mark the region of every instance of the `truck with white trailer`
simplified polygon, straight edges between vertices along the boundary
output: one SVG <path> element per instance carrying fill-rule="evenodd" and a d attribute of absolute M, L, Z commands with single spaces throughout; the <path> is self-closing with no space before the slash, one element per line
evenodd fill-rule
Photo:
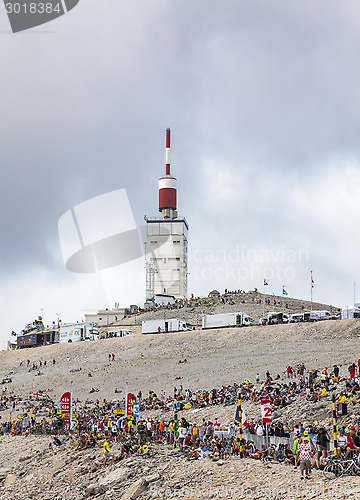
<path fill-rule="evenodd" d="M 97 328 L 91 327 L 86 327 L 85 321 L 81 323 L 64 323 L 60 325 L 59 336 L 59 343 L 84 341 L 87 340 L 99 340 L 99 332 Z"/>
<path fill-rule="evenodd" d="M 192 330 L 192 326 L 187 323 L 183 320 L 176 318 L 170 319 L 164 319 L 150 320 L 146 320 L 142 322 L 142 334 L 164 333 L 173 332 L 185 331 Z"/>
<path fill-rule="evenodd" d="M 220 328 L 231 327 L 235 327 L 250 326 L 254 324 L 254 320 L 248 315 L 241 312 L 235 312 L 231 313 L 223 313 L 219 314 L 207 315 L 202 317 L 202 329 Z"/>

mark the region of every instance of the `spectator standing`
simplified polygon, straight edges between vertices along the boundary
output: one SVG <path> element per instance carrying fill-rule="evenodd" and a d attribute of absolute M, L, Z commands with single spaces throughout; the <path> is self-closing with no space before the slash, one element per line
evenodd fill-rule
<path fill-rule="evenodd" d="M 305 434 L 298 446 L 298 450 L 300 463 L 301 479 L 309 479 L 310 463 L 312 453 L 311 452 L 312 450 L 310 442 L 310 438 Z"/>

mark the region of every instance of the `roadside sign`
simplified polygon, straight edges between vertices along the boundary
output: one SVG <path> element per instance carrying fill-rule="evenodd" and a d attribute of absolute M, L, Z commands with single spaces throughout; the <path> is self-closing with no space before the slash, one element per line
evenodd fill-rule
<path fill-rule="evenodd" d="M 129 392 L 127 399 L 127 415 L 132 415 L 133 411 L 133 403 L 136 402 L 136 398 L 134 394 L 130 393 Z"/>
<path fill-rule="evenodd" d="M 70 392 L 66 392 L 62 395 L 61 400 L 61 410 L 62 418 L 64 421 L 65 427 L 67 430 L 70 426 L 70 401 L 71 397 Z"/>
<path fill-rule="evenodd" d="M 135 417 L 139 417 L 139 410 L 140 404 L 138 402 L 134 402 L 136 403 L 133 403 L 133 416 Z"/>
<path fill-rule="evenodd" d="M 261 402 L 261 406 L 262 422 L 265 423 L 271 423 L 272 421 L 272 416 L 271 411 L 270 400 L 262 400 Z"/>

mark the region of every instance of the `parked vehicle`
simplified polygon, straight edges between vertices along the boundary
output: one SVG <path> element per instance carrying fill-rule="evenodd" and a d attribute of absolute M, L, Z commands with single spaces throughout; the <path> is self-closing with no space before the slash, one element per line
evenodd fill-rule
<path fill-rule="evenodd" d="M 309 314 L 314 314 L 318 316 L 319 320 L 328 320 L 337 319 L 335 318 L 337 317 L 328 311 L 324 310 L 321 310 L 317 311 L 313 311 Z"/>
<path fill-rule="evenodd" d="M 142 334 L 165 333 L 172 332 L 185 331 L 192 330 L 192 326 L 188 324 L 183 320 L 175 318 L 171 318 L 173 319 L 169 319 L 147 320 L 142 322 Z"/>
<path fill-rule="evenodd" d="M 121 338 L 130 336 L 134 336 L 134 332 L 131 330 L 123 329 L 117 330 L 113 330 L 113 329 L 108 332 L 110 334 L 114 337 L 121 337 Z"/>
<path fill-rule="evenodd" d="M 303 322 L 305 321 L 305 317 L 304 314 L 306 313 L 295 313 L 290 316 L 290 322 L 292 323 Z"/>
<path fill-rule="evenodd" d="M 97 328 L 87 328 L 84 322 L 82 323 L 65 323 L 60 325 L 59 340 L 60 343 L 71 342 L 75 342 L 89 340 L 99 340 L 99 333 Z"/>
<path fill-rule="evenodd" d="M 277 324 L 288 323 L 290 319 L 289 314 L 281 312 L 268 312 L 266 320 L 266 324 Z"/>
<path fill-rule="evenodd" d="M 232 313 L 225 313 L 221 314 L 207 315 L 202 318 L 202 328 L 204 329 L 217 328 L 234 327 L 249 326 L 254 324 L 254 320 L 249 315 L 239 312 Z"/>

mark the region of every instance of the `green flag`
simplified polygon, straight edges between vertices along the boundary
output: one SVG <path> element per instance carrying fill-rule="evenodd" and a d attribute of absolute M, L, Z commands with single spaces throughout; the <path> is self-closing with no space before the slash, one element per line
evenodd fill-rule
<path fill-rule="evenodd" d="M 285 289 L 284 287 L 283 289 L 283 295 L 288 295 L 288 293 Z"/>

